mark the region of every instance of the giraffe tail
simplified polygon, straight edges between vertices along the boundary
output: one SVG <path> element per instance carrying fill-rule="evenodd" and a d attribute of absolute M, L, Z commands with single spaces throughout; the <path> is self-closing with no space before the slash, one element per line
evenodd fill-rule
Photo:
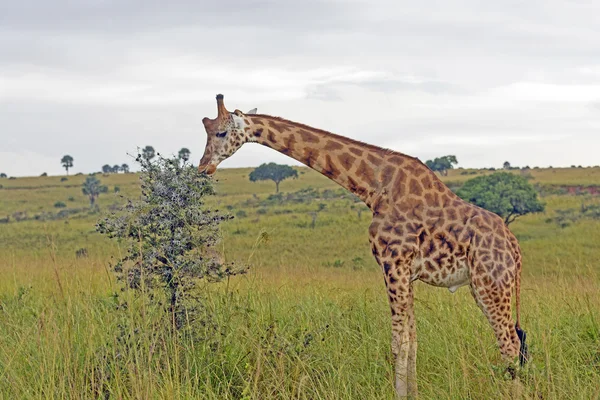
<path fill-rule="evenodd" d="M 520 294 L 521 272 L 521 268 L 522 264 L 521 259 L 518 259 L 515 280 L 515 290 L 516 322 L 515 329 L 518 337 L 520 341 L 519 358 L 520 366 L 524 366 L 528 359 L 528 347 L 526 343 L 526 332 L 521 329 L 520 322 Z"/>

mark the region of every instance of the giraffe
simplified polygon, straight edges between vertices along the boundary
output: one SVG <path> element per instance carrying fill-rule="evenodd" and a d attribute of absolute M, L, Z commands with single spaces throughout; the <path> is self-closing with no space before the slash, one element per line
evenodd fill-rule
<path fill-rule="evenodd" d="M 256 109 L 244 113 L 237 109 L 231 113 L 225 108 L 223 94 L 218 94 L 217 99 L 217 115 L 216 119 L 202 118 L 208 140 L 198 170 L 208 175 L 214 174 L 219 163 L 231 156 L 245 143 L 259 143 L 297 160 L 327 177 L 359 197 L 372 210 L 372 220 L 367 231 L 373 256 L 382 270 L 391 312 L 391 346 L 394 362 L 394 384 L 397 397 L 417 396 L 416 366 L 417 342 L 413 298 L 413 283 L 418 280 L 434 286 L 448 288 L 452 294 L 460 287 L 469 286 L 472 296 L 492 327 L 503 360 L 511 364 L 518 356 L 522 366 L 526 360 L 525 333 L 520 327 L 520 281 L 522 258 L 518 241 L 498 215 L 464 201 L 452 192 L 432 171 L 416 158 L 278 117 L 255 113 Z M 512 319 L 511 296 L 515 289 L 516 325 Z"/>

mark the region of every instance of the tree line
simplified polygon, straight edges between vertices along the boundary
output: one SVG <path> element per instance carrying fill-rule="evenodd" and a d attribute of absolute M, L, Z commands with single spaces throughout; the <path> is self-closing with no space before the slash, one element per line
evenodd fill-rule
<path fill-rule="evenodd" d="M 102 166 L 101 171 L 104 173 L 117 173 L 121 172 L 125 173 L 129 173 L 130 168 L 129 168 L 128 164 L 124 163 L 120 165 L 116 164 L 111 166 L 110 164 L 106 164 Z M 157 154 L 153 146 L 147 145 L 142 150 L 141 154 L 144 159 L 148 161 L 152 160 Z M 74 158 L 70 155 L 67 154 L 62 157 L 60 161 L 61 165 L 65 168 L 67 175 L 69 174 L 69 169 L 74 166 Z M 190 159 L 191 151 L 187 148 L 184 147 L 179 150 L 178 155 L 178 159 L 184 161 L 182 162 L 186 162 Z"/>
<path fill-rule="evenodd" d="M 525 177 L 506 172 L 496 172 L 493 174 L 479 177 L 466 181 L 464 185 L 456 191 L 457 195 L 463 199 L 495 213 L 502 217 L 507 226 L 520 216 L 544 211 L 545 205 L 539 201 L 537 192 Z M 297 171 L 290 166 L 277 164 L 272 162 L 262 164 L 251 172 L 248 177 L 251 182 L 270 180 L 275 183 L 275 192 L 279 192 L 280 183 L 286 179 L 299 177 Z M 455 155 L 446 155 L 424 162 L 427 167 L 443 176 L 447 176 L 449 170 L 454 168 L 458 161 Z M 83 194 L 89 196 L 90 204 L 93 206 L 97 197 L 108 190 L 95 176 L 88 176 L 82 187 Z M 125 164 L 111 166 L 106 163 L 102 168 L 103 173 L 129 172 L 129 166 Z M 146 146 L 142 150 L 140 155 L 146 163 L 156 157 L 157 153 L 152 146 Z M 66 155 L 60 160 L 67 172 L 75 164 L 72 156 Z M 188 161 L 191 153 L 189 149 L 183 147 L 178 153 L 177 159 L 184 162 Z M 504 170 L 514 169 L 507 160 L 502 166 Z M 0 177 L 6 177 L 6 174 L 0 174 Z"/>

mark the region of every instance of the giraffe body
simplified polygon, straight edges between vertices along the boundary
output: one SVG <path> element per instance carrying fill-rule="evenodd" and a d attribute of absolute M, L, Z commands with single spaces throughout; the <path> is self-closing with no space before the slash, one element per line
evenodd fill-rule
<path fill-rule="evenodd" d="M 517 240 L 498 215 L 466 202 L 453 193 L 434 173 L 416 158 L 280 118 L 235 110 L 232 114 L 225 109 L 222 95 L 217 95 L 218 115 L 216 119 L 202 119 L 209 138 L 198 169 L 212 174 L 220 162 L 230 156 L 246 142 L 255 142 L 270 147 L 299 161 L 328 177 L 356 195 L 371 209 L 373 216 L 368 232 L 372 253 L 383 272 L 391 311 L 392 349 L 395 362 L 395 385 L 397 396 L 417 395 L 416 358 L 417 346 L 414 311 L 413 282 L 418 280 L 434 286 L 447 288 L 453 293 L 463 286 L 468 286 L 476 302 L 492 326 L 503 358 L 511 362 L 519 353 L 519 303 L 521 256 Z M 513 323 L 511 301 L 513 289 L 516 295 L 517 324 Z"/>

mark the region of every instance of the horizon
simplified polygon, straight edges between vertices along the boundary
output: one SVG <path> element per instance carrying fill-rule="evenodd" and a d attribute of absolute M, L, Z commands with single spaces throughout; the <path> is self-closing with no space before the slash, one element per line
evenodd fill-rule
<path fill-rule="evenodd" d="M 589 169 L 600 168 L 600 165 L 577 165 L 573 164 L 569 166 L 552 165 L 550 166 L 520 165 L 511 165 L 511 169 L 506 169 L 501 166 L 499 167 L 492 166 L 476 167 L 465 167 L 458 165 L 456 165 L 448 171 L 457 170 L 478 170 L 482 171 L 494 169 L 495 172 L 511 170 L 536 169 L 542 170 L 547 169 L 559 170 L 562 169 Z M 0 178 L 0 179 L 19 178 L 59 177 L 98 174 L 123 174 L 123 172 L 111 172 L 105 173 L 100 169 L 93 171 L 70 171 L 68 175 L 63 167 L 63 173 L 42 175 L 45 171 L 37 175 L 13 175 L 7 174 L 7 178 Z M 219 167 L 217 171 L 225 170 L 246 169 L 252 169 L 257 168 L 260 164 L 253 166 Z M 128 165 L 130 169 L 128 173 L 135 174 L 141 172 L 141 169 L 132 168 L 133 164 L 124 163 Z M 300 163 L 298 165 L 284 164 L 282 165 L 289 165 L 295 168 L 299 168 L 312 169 L 312 168 Z M 419 160 L 424 164 L 426 160 Z M 193 168 L 198 166 L 190 164 Z M 4 171 L 0 170 L 0 173 L 5 173 Z"/>

